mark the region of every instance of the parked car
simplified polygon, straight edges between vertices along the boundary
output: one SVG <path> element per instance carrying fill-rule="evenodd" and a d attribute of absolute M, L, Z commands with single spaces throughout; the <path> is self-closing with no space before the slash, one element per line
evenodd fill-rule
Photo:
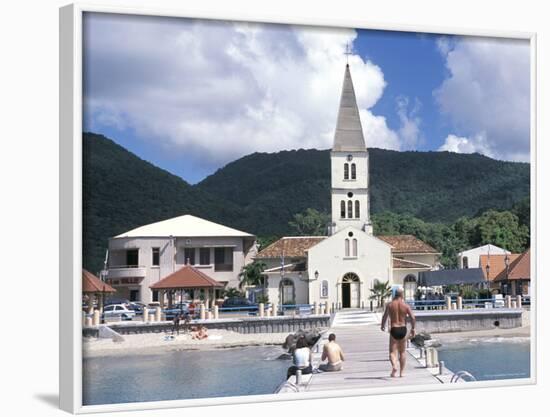
<path fill-rule="evenodd" d="M 130 304 L 129 300 L 117 297 L 109 297 L 108 299 L 107 297 L 104 303 L 104 306 L 117 304 L 126 305 L 126 306 Z"/>
<path fill-rule="evenodd" d="M 119 318 L 119 317 L 123 320 L 130 320 L 135 317 L 136 313 L 123 304 L 110 304 L 112 305 L 105 306 L 103 310 L 103 319 L 115 318 Z"/>
<path fill-rule="evenodd" d="M 191 303 L 187 302 L 182 302 L 172 306 L 172 308 L 168 309 L 164 309 L 163 311 L 167 320 L 173 320 L 176 314 L 183 314 L 191 312 L 189 307 Z"/>
<path fill-rule="evenodd" d="M 225 299 L 222 305 L 222 308 L 230 308 L 234 311 L 244 310 L 249 311 L 254 311 L 253 307 L 258 307 L 258 305 L 243 297 L 233 297 Z"/>
<path fill-rule="evenodd" d="M 143 314 L 143 309 L 144 309 L 146 305 L 144 303 L 136 302 L 131 302 L 128 304 L 128 308 L 136 313 L 136 314 L 141 315 Z"/>

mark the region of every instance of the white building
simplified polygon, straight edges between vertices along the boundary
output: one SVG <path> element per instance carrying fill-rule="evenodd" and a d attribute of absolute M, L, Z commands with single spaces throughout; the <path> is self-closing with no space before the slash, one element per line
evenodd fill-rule
<path fill-rule="evenodd" d="M 474 248 L 461 252 L 457 255 L 458 265 L 459 269 L 472 268 L 485 268 L 485 265 L 480 265 L 480 255 L 510 255 L 512 253 L 500 247 L 490 244 Z"/>
<path fill-rule="evenodd" d="M 276 304 L 294 304 L 327 302 L 344 307 L 361 307 L 369 304 L 370 290 L 376 281 L 383 282 L 389 281 L 392 286 L 404 286 L 407 299 L 414 295 L 419 272 L 437 268 L 439 253 L 427 244 L 410 235 L 394 236 L 374 236 L 370 220 L 369 183 L 369 162 L 350 72 L 348 64 L 345 72 L 333 147 L 331 154 L 331 222 L 328 236 L 314 237 L 284 237 L 261 251 L 256 258 L 267 264 L 268 290 L 269 301 Z"/>
<path fill-rule="evenodd" d="M 213 279 L 222 283 L 227 287 L 238 287 L 239 281 L 238 275 L 245 264 L 249 263 L 256 254 L 256 236 L 190 215 L 184 215 L 178 217 L 139 227 L 109 239 L 108 266 L 106 273 L 106 281 L 117 290 L 117 296 L 132 301 L 148 303 L 157 299 L 157 294 L 151 291 L 149 287 L 187 264 L 192 265 Z"/>

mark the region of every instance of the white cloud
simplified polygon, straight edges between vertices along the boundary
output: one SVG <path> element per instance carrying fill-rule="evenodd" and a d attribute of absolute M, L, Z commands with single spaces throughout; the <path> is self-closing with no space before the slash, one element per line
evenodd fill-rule
<path fill-rule="evenodd" d="M 433 94 L 442 112 L 449 116 L 452 123 L 452 134 L 447 137 L 446 142 L 457 144 L 456 137 L 468 140 L 458 147 L 466 148 L 472 146 L 486 154 L 500 159 L 515 160 L 528 160 L 530 152 L 530 66 L 529 45 L 527 41 L 505 39 L 471 38 L 464 37 L 452 41 L 444 37 L 438 43 L 438 47 L 445 59 L 449 75 L 442 84 Z"/>
<path fill-rule="evenodd" d="M 219 165 L 251 152 L 303 148 L 329 148 L 332 143 L 344 70 L 344 50 L 357 36 L 354 30 L 293 27 L 275 25 L 215 22 L 115 15 L 89 15 L 85 23 L 85 118 L 90 129 L 107 125 L 119 129 L 132 128 L 142 140 L 154 141 L 173 154 L 180 152 L 200 154 L 206 164 Z M 350 55 L 349 61 L 366 138 L 367 146 L 401 149 L 400 136 L 411 142 L 418 134 L 414 127 L 414 118 L 404 110 L 402 121 L 404 125 L 399 134 L 389 129 L 385 117 L 372 115 L 371 109 L 382 96 L 386 84 L 382 70 L 371 61 L 365 61 L 357 55 Z"/>
<path fill-rule="evenodd" d="M 419 144 L 423 139 L 423 138 L 420 128 L 421 120 L 418 115 L 421 105 L 420 101 L 417 98 L 411 106 L 408 97 L 403 96 L 399 96 L 396 101 L 397 107 L 397 114 L 401 123 L 398 133 L 402 143 L 402 148 L 410 150 L 416 149 Z"/>
<path fill-rule="evenodd" d="M 458 153 L 479 153 L 491 157 L 495 157 L 487 143 L 486 137 L 483 133 L 472 137 L 461 137 L 451 134 L 446 137 L 444 144 L 437 150 L 442 151 L 446 151 Z"/>

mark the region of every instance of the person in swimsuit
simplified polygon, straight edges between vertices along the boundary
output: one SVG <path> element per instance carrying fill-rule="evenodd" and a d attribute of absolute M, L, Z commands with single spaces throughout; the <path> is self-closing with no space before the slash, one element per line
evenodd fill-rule
<path fill-rule="evenodd" d="M 389 356 L 392 367 L 391 377 L 395 377 L 397 372 L 397 363 L 399 360 L 400 370 L 400 377 L 403 376 L 406 363 L 406 340 L 407 332 L 406 321 L 409 316 L 411 320 L 411 325 L 410 337 L 414 337 L 416 321 L 415 317 L 409 305 L 403 301 L 403 289 L 398 289 L 395 294 L 394 298 L 390 303 L 386 305 L 385 311 L 381 323 L 381 330 L 384 332 L 388 317 L 390 321 L 390 333 Z"/>
<path fill-rule="evenodd" d="M 291 376 L 296 374 L 297 369 L 302 371 L 302 375 L 312 374 L 312 353 L 310 349 L 307 344 L 305 337 L 300 337 L 297 341 L 293 356 L 294 365 L 287 369 L 287 379 Z"/>
<path fill-rule="evenodd" d="M 338 371 L 342 370 L 342 364 L 344 360 L 344 356 L 341 348 L 336 342 L 336 337 L 334 333 L 331 333 L 328 338 L 328 343 L 324 345 L 321 360 L 323 361 L 328 359 L 328 363 L 320 365 L 319 368 L 320 370 L 328 372 Z"/>

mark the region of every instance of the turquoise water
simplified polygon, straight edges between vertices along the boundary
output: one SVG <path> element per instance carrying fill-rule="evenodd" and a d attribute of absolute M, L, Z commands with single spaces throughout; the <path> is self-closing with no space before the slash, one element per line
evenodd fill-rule
<path fill-rule="evenodd" d="M 447 343 L 438 349 L 439 359 L 444 361 L 447 368 L 455 372 L 465 370 L 469 372 L 479 381 L 526 378 L 530 378 L 530 344 L 528 338 L 490 338 Z"/>
<path fill-rule="evenodd" d="M 286 371 L 290 364 L 288 360 L 275 359 L 284 351 L 279 346 L 264 346 L 214 350 L 210 351 L 174 351 L 153 355 L 137 355 L 88 358 L 83 360 L 83 403 L 88 405 L 122 403 L 247 395 L 272 394 L 286 377 Z"/>

